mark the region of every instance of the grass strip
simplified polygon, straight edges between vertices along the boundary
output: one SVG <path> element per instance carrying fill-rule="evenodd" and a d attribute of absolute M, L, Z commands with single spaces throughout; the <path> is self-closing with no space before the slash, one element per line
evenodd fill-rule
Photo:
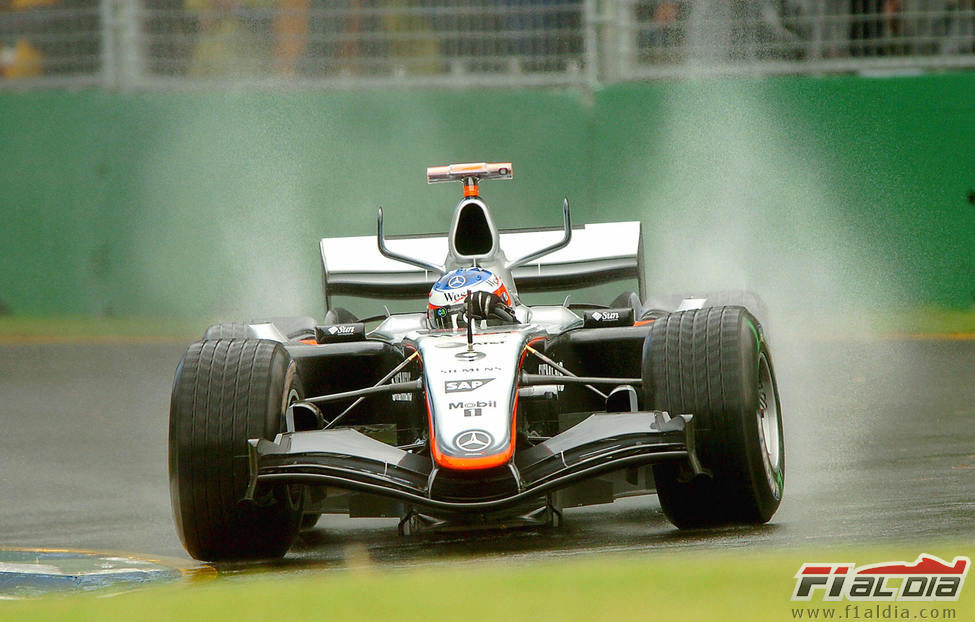
<path fill-rule="evenodd" d="M 466 622 L 491 621 L 574 622 L 652 620 L 745 620 L 752 622 L 809 619 L 809 610 L 834 611 L 835 619 L 910 619 L 933 618 L 960 620 L 975 620 L 975 587 L 963 588 L 958 602 L 900 602 L 859 605 L 859 617 L 851 617 L 847 602 L 826 603 L 819 599 L 804 603 L 790 602 L 796 572 L 803 562 L 853 562 L 858 565 L 894 561 L 913 562 L 922 551 L 949 561 L 956 555 L 972 555 L 970 545 L 838 548 L 779 552 L 740 550 L 725 552 L 640 552 L 580 558 L 554 558 L 543 562 L 507 563 L 503 560 L 477 564 L 462 559 L 400 570 L 379 570 L 369 564 L 366 550 L 346 556 L 352 560 L 347 570 L 281 576 L 279 568 L 274 575 L 215 580 L 199 584 L 170 585 L 106 598 L 97 594 L 48 597 L 32 601 L 0 602 L 0 619 L 61 622 L 136 619 L 149 622 L 159 620 L 232 620 L 239 622 L 274 619 L 367 620 L 387 621 L 446 619 Z M 827 619 L 829 614 L 819 613 L 817 619 Z"/>
<path fill-rule="evenodd" d="M 203 320 L 136 317 L 105 318 L 84 316 L 0 316 L 0 342 L 14 343 L 23 342 L 54 343 L 132 341 L 191 341 L 198 338 L 209 323 Z"/>
<path fill-rule="evenodd" d="M 910 336 L 975 334 L 975 310 L 931 308 L 922 307 L 914 309 L 899 311 L 881 311 L 863 314 L 858 318 L 858 322 L 867 322 L 872 333 L 884 335 L 903 335 Z"/>
<path fill-rule="evenodd" d="M 801 318 L 772 317 L 772 325 L 810 336 L 827 335 L 837 338 L 853 337 L 891 339 L 932 338 L 975 338 L 975 309 L 949 309 L 934 307 L 919 307 L 905 310 L 860 311 L 830 314 L 813 313 L 812 309 L 804 311 Z M 192 341 L 199 338 L 205 328 L 215 322 L 207 319 L 129 317 L 105 318 L 82 316 L 60 316 L 46 317 L 24 316 L 0 316 L 0 342 L 12 343 L 23 342 L 67 343 L 82 342 Z"/>

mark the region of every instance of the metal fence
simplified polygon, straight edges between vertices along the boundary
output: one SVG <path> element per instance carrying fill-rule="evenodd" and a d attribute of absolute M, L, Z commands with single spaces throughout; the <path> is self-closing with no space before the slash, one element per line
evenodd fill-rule
<path fill-rule="evenodd" d="M 620 0 L 617 4 L 620 23 L 620 79 L 640 79 L 707 73 L 811 73 L 975 67 L 975 0 L 798 0 L 738 1 L 718 0 L 656 1 Z"/>
<path fill-rule="evenodd" d="M 975 67 L 975 0 L 153 0 L 0 0 L 0 88 L 77 85 L 129 89 L 262 86 L 329 87 L 575 85 L 704 74 L 792 73 Z"/>

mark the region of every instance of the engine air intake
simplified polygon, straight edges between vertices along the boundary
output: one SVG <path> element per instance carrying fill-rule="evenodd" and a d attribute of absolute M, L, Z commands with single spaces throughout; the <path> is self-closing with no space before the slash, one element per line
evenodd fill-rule
<path fill-rule="evenodd" d="M 470 202 L 461 207 L 454 236 L 454 246 L 458 254 L 465 256 L 487 255 L 493 250 L 493 235 L 482 206 L 476 202 Z"/>

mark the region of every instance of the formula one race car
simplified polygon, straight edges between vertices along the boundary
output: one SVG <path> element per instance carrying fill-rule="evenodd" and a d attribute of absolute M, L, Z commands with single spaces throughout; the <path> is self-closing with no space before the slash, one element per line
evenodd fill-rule
<path fill-rule="evenodd" d="M 465 194 L 455 210 L 449 234 L 385 238 L 380 208 L 377 236 L 321 239 L 325 318 L 293 318 L 212 326 L 185 354 L 176 372 L 170 412 L 170 483 L 175 519 L 183 544 L 193 557 L 205 560 L 282 556 L 301 528 L 314 525 L 321 513 L 345 513 L 354 517 L 398 517 L 401 534 L 431 529 L 560 524 L 563 508 L 611 502 L 618 497 L 656 492 L 665 516 L 679 528 L 767 522 L 778 508 L 783 490 L 784 448 L 777 387 L 763 324 L 765 308 L 758 296 L 745 292 L 647 298 L 644 291 L 640 222 L 625 222 L 571 226 L 568 202 L 563 202 L 563 228 L 499 232 L 478 189 L 479 180 L 512 178 L 511 163 L 480 163 L 428 168 L 428 182 L 463 181 Z M 622 280 L 637 281 L 639 293 L 625 292 L 608 305 L 564 303 L 550 306 L 525 306 L 520 293 L 571 289 Z M 331 302 L 338 295 L 378 298 L 426 298 L 425 310 L 360 319 Z"/>

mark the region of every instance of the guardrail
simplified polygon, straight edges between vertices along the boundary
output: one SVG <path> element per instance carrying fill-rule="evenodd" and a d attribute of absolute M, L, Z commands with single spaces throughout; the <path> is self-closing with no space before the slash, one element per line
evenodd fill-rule
<path fill-rule="evenodd" d="M 975 0 L 237 0 L 0 0 L 0 88 L 96 86 L 121 89 L 244 88 L 289 88 L 583 86 L 597 83 L 716 74 L 766 74 L 947 69 L 975 67 Z"/>

